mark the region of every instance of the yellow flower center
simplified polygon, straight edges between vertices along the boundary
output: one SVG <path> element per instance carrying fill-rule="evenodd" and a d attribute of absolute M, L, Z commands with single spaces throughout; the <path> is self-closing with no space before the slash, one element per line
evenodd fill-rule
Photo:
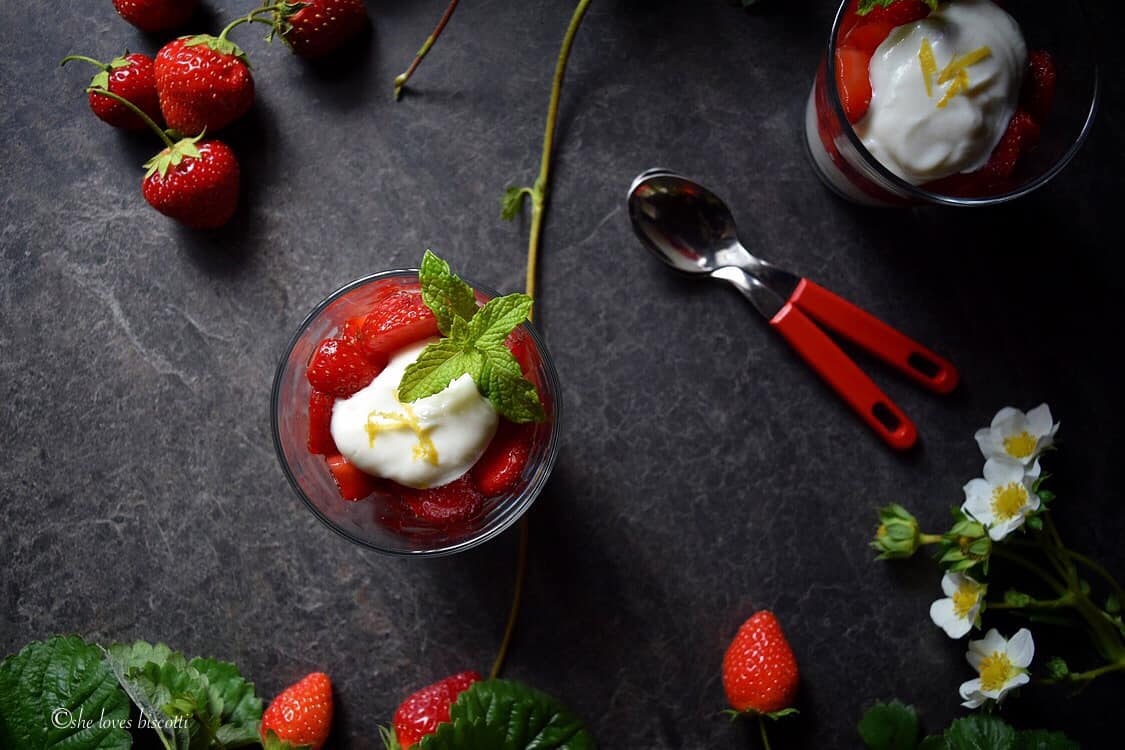
<path fill-rule="evenodd" d="M 979 669 L 982 691 L 1000 691 L 1004 685 L 1020 672 L 1019 668 L 1013 666 L 1006 653 L 995 651 L 989 656 L 984 657 L 980 662 Z"/>
<path fill-rule="evenodd" d="M 1018 459 L 1026 458 L 1032 455 L 1037 445 L 1037 439 L 1031 435 L 1026 430 L 1016 435 L 1004 438 L 1003 443 L 1005 451 L 1011 456 Z"/>
<path fill-rule="evenodd" d="M 953 604 L 954 612 L 958 618 L 966 618 L 970 612 L 979 600 L 983 586 L 970 580 L 965 580 L 951 597 Z"/>
<path fill-rule="evenodd" d="M 1021 483 L 1011 482 L 1006 485 L 995 488 L 993 492 L 992 512 L 1000 520 L 1008 520 L 1017 516 L 1026 503 L 1028 496 L 1027 490 Z"/>
<path fill-rule="evenodd" d="M 429 434 L 429 430 L 422 427 L 412 408 L 407 404 L 402 404 L 403 414 L 398 414 L 391 412 L 372 411 L 369 415 L 365 427 L 369 440 L 369 446 L 373 447 L 377 433 L 406 427 L 414 433 L 418 441 L 412 452 L 414 460 L 424 460 L 432 465 L 437 466 L 439 462 L 438 452 Z"/>

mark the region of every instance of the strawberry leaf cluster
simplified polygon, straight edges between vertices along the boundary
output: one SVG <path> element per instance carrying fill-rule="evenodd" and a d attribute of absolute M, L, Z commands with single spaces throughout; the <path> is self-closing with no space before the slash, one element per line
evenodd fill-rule
<path fill-rule="evenodd" d="M 421 750 L 556 750 L 593 750 L 596 746 L 592 736 L 580 720 L 558 701 L 544 693 L 514 681 L 493 679 L 475 683 L 461 693 L 450 709 L 450 721 L 439 725 L 436 732 L 423 738 L 419 745 Z"/>
<path fill-rule="evenodd" d="M 504 343 L 510 333 L 528 319 L 532 304 L 531 296 L 517 293 L 495 298 L 478 308 L 474 289 L 451 272 L 448 264 L 427 249 L 419 273 L 423 301 L 433 311 L 444 338 L 426 347 L 416 361 L 405 370 L 397 395 L 403 402 L 413 402 L 444 390 L 453 381 L 466 374 L 470 375 L 480 391 L 504 417 L 515 423 L 539 422 L 545 420 L 545 413 L 535 385 L 524 377 L 520 365 Z"/>
<path fill-rule="evenodd" d="M 915 709 L 896 700 L 888 703 L 877 703 L 865 712 L 858 726 L 858 732 L 867 750 L 979 750 L 984 747 L 993 750 L 1079 750 L 1079 745 L 1061 733 L 1038 730 L 1016 730 L 996 715 L 979 714 L 955 720 L 944 732 L 922 738 L 919 718 Z"/>
<path fill-rule="evenodd" d="M 164 645 L 140 641 L 103 648 L 74 635 L 32 643 L 0 664 L 0 747 L 33 750 L 64 745 L 70 750 L 123 750 L 132 747 L 134 738 L 150 745 L 153 734 L 165 750 L 201 750 L 258 746 L 262 701 L 233 664 L 199 657 L 190 659 Z M 136 706 L 138 718 L 132 718 L 130 704 Z"/>

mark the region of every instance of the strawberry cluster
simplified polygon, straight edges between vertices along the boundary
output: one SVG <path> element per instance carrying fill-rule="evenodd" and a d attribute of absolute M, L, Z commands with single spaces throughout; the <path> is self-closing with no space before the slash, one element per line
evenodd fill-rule
<path fill-rule="evenodd" d="M 361 501 L 377 492 L 388 501 L 379 508 L 381 523 L 401 533 L 435 528 L 446 529 L 471 521 L 484 511 L 488 500 L 509 492 L 516 486 L 531 453 L 535 424 L 517 424 L 504 418 L 483 456 L 464 477 L 447 484 L 427 489 L 416 489 L 366 474 L 340 455 L 331 434 L 332 411 L 336 398 L 347 398 L 369 384 L 383 370 L 392 354 L 410 345 L 440 335 L 438 321 L 416 286 L 390 285 L 374 300 L 365 315 L 348 319 L 335 334 L 319 342 L 306 369 L 306 378 L 312 388 L 308 405 L 308 452 L 324 456 L 343 500 Z M 507 344 L 526 377 L 534 377 L 531 344 L 519 329 L 509 336 Z"/>
<path fill-rule="evenodd" d="M 236 212 L 240 190 L 240 166 L 232 148 L 212 136 L 245 115 L 254 103 L 255 89 L 247 55 L 227 37 L 231 31 L 242 24 L 259 23 L 270 26 L 270 35 L 280 35 L 294 53 L 306 58 L 322 57 L 340 48 L 362 30 L 368 16 L 363 0 L 304 0 L 297 2 L 267 2 L 231 23 L 217 36 L 198 34 L 179 37 L 162 46 L 154 58 L 138 53 L 126 54 L 107 63 L 84 56 L 69 56 L 62 61 L 81 60 L 100 68 L 87 88 L 90 108 L 97 117 L 115 127 L 133 131 L 151 130 L 165 143 L 165 148 L 145 165 L 148 170 L 142 182 L 143 197 L 157 210 L 191 228 L 208 229 L 225 225 Z M 155 34 L 182 27 L 194 16 L 198 0 L 113 0 L 119 15 L 142 31 Z"/>

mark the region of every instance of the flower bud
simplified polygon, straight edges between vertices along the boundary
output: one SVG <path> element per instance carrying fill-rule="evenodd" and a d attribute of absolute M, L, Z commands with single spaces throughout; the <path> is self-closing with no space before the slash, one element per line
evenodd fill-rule
<path fill-rule="evenodd" d="M 902 559 L 911 557 L 920 546 L 920 529 L 915 517 L 899 504 L 891 504 L 879 510 L 880 523 L 871 546 L 880 553 L 876 559 Z"/>

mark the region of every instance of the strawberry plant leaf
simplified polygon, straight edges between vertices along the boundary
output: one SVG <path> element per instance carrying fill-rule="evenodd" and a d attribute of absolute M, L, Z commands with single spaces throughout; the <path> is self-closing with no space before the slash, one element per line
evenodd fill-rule
<path fill-rule="evenodd" d="M 1015 750 L 1015 731 L 1001 719 L 995 716 L 979 714 L 955 720 L 945 732 L 944 737 L 948 750 Z"/>
<path fill-rule="evenodd" d="M 457 316 L 465 321 L 472 320 L 478 309 L 473 289 L 459 277 L 452 272 L 447 262 L 443 260 L 427 249 L 424 254 L 419 271 L 419 279 L 423 301 L 436 316 L 440 330 L 446 337 L 450 335 L 454 320 Z"/>
<path fill-rule="evenodd" d="M 77 636 L 68 636 L 32 643 L 0 663 L 0 747 L 27 750 L 64 747 L 68 750 L 126 750 L 132 746 L 132 740 L 125 727 L 129 719 L 129 700 L 119 687 L 100 649 Z"/>
<path fill-rule="evenodd" d="M 1080 750 L 1080 745 L 1061 733 L 1042 730 L 1030 730 L 1017 733 L 1013 750 Z"/>
<path fill-rule="evenodd" d="M 258 727 L 263 711 L 263 702 L 255 693 L 254 685 L 243 678 L 235 664 L 197 657 L 188 664 L 208 680 L 208 689 L 212 696 L 212 704 L 222 706 L 219 710 L 220 724 L 214 737 L 222 748 L 235 748 L 256 744 L 260 741 Z"/>
<path fill-rule="evenodd" d="M 424 738 L 420 744 L 421 750 L 595 750 L 594 740 L 581 722 L 554 698 L 517 682 L 495 679 L 475 683 L 460 694 L 450 710 L 451 722 L 440 725 L 437 732 Z"/>
<path fill-rule="evenodd" d="M 859 733 L 867 750 L 916 750 L 920 737 L 919 719 L 914 708 L 896 700 L 889 703 L 878 702 L 865 712 L 858 726 Z"/>

